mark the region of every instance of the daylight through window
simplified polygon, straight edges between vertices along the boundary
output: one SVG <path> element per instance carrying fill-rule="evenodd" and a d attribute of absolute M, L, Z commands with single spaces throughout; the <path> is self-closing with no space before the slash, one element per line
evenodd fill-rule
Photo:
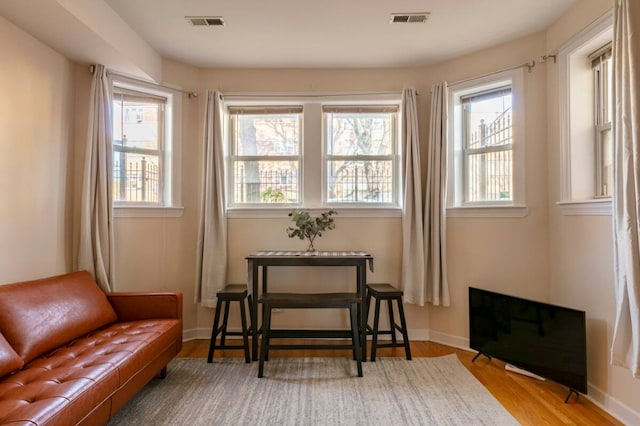
<path fill-rule="evenodd" d="M 612 118 L 612 62 L 611 58 L 612 48 L 611 42 L 590 54 L 589 58 L 592 62 L 594 81 L 594 110 L 596 167 L 596 197 L 606 197 L 612 195 L 613 177 L 613 154 L 611 122 Z"/>
<path fill-rule="evenodd" d="M 512 177 L 513 164 L 512 117 L 512 102 L 511 87 L 507 86 L 469 94 L 461 97 L 462 109 L 463 166 L 464 174 L 465 202 L 475 202 L 513 200 Z"/>
<path fill-rule="evenodd" d="M 326 203 L 369 204 L 396 204 L 397 142 L 397 106 L 360 106 L 354 107 L 336 106 L 325 106 L 323 110 L 324 114 L 326 144 L 325 149 L 325 179 Z"/>
<path fill-rule="evenodd" d="M 163 164 L 164 136 L 164 119 L 166 98 L 122 88 L 114 87 L 113 100 L 113 196 L 115 201 L 146 203 L 163 203 Z"/>
<path fill-rule="evenodd" d="M 229 107 L 229 132 L 231 153 L 230 158 L 230 205 L 296 204 L 300 201 L 301 143 L 301 129 L 302 107 L 298 106 L 286 107 Z"/>

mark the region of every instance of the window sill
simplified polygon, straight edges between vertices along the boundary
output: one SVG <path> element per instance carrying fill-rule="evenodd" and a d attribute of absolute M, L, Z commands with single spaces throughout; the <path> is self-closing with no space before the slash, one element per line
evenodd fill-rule
<path fill-rule="evenodd" d="M 175 218 L 182 217 L 184 208 L 182 207 L 147 206 L 114 206 L 113 213 L 113 218 Z"/>
<path fill-rule="evenodd" d="M 528 206 L 460 206 L 458 207 L 447 207 L 447 217 L 450 218 L 522 218 L 528 215 Z"/>
<path fill-rule="evenodd" d="M 288 218 L 288 214 L 293 210 L 298 209 L 306 210 L 315 216 L 331 208 L 338 212 L 338 217 L 355 218 L 398 218 L 402 217 L 402 209 L 398 208 L 338 208 L 334 207 L 316 208 L 291 207 L 289 208 L 282 208 L 246 209 L 236 208 L 227 210 L 227 217 L 233 219 L 240 219 L 249 218 L 253 219 L 268 218 Z"/>
<path fill-rule="evenodd" d="M 612 198 L 603 198 L 601 199 L 597 199 L 577 201 L 561 201 L 556 203 L 560 209 L 561 214 L 568 216 L 610 216 L 612 213 Z"/>

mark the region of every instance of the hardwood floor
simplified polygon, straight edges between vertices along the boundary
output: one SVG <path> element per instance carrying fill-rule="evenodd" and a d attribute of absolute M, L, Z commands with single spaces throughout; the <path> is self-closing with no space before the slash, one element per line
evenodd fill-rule
<path fill-rule="evenodd" d="M 435 357 L 455 353 L 464 365 L 522 425 L 555 425 L 564 424 L 587 425 L 619 425 L 623 424 L 582 396 L 576 400 L 574 394 L 568 404 L 563 403 L 567 393 L 567 387 L 548 381 L 541 381 L 505 371 L 503 362 L 495 359 L 491 361 L 483 357 L 478 358 L 475 363 L 471 363 L 474 353 L 431 342 L 416 341 L 411 343 L 412 357 Z M 270 352 L 270 357 L 320 357 L 347 356 L 345 350 L 290 350 Z M 209 340 L 195 340 L 184 343 L 183 348 L 178 357 L 207 358 Z M 400 348 L 385 348 L 378 350 L 378 357 L 404 357 L 404 350 Z M 217 350 L 214 357 L 242 357 L 244 353 L 240 350 Z"/>

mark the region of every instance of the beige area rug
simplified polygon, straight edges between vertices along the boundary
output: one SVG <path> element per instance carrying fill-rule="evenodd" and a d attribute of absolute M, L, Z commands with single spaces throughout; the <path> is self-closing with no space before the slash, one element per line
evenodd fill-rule
<path fill-rule="evenodd" d="M 154 379 L 112 419 L 109 425 L 505 425 L 518 425 L 516 421 L 467 369 L 461 363 L 455 354 L 436 358 L 418 358 L 408 361 L 403 358 L 380 358 L 375 362 L 363 363 L 364 378 L 357 378 L 354 361 L 346 358 L 273 358 L 265 364 L 265 373 L 262 379 L 257 378 L 258 363 L 245 364 L 243 359 L 215 359 L 211 365 L 204 359 L 176 359 L 170 362 L 166 379 Z"/>

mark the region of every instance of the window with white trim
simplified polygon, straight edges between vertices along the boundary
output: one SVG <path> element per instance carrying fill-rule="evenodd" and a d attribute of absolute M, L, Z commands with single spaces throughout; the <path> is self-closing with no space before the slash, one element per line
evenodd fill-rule
<path fill-rule="evenodd" d="M 142 203 L 163 204 L 163 175 L 164 127 L 166 98 L 123 88 L 114 87 L 113 96 L 113 201 Z"/>
<path fill-rule="evenodd" d="M 613 156 L 612 133 L 612 62 L 611 55 L 613 45 L 609 42 L 589 55 L 593 67 L 594 97 L 594 132 L 596 173 L 595 180 L 595 197 L 608 197 L 612 196 L 613 180 Z"/>
<path fill-rule="evenodd" d="M 471 93 L 460 97 L 462 106 L 461 133 L 462 142 L 464 203 L 489 202 L 493 201 L 512 200 L 513 196 L 512 185 L 513 158 L 511 85 Z"/>
<path fill-rule="evenodd" d="M 560 127 L 561 166 L 560 173 L 560 208 L 562 213 L 570 215 L 609 215 L 611 211 L 611 201 L 613 174 L 613 152 L 611 130 L 612 61 L 611 56 L 612 24 L 611 13 L 607 13 L 569 40 L 559 49 L 558 58 L 560 109 L 559 123 Z"/>
<path fill-rule="evenodd" d="M 398 110 L 397 106 L 323 106 L 325 129 L 325 153 L 324 157 L 325 173 L 325 203 L 332 204 L 373 205 L 396 205 L 398 196 L 397 185 L 398 163 L 397 122 Z"/>
<path fill-rule="evenodd" d="M 300 200 L 301 184 L 300 176 L 302 160 L 301 138 L 302 106 L 261 107 L 230 107 L 228 111 L 229 119 L 230 160 L 229 171 L 229 205 L 258 206 L 262 204 L 281 205 L 298 205 Z"/>
<path fill-rule="evenodd" d="M 495 74 L 454 85 L 450 88 L 449 135 L 448 208 L 524 207 L 524 128 L 522 70 L 516 69 Z"/>
<path fill-rule="evenodd" d="M 400 93 L 391 95 L 305 95 L 276 95 L 264 97 L 249 95 L 225 96 L 226 179 L 227 208 L 231 215 L 243 217 L 258 216 L 278 217 L 293 207 L 307 209 L 340 208 L 341 214 L 349 215 L 394 216 L 401 214 L 400 149 L 399 141 Z"/>
<path fill-rule="evenodd" d="M 179 143 L 180 121 L 179 117 L 181 104 L 180 97 L 149 83 L 133 82 L 123 77 L 119 77 L 113 81 L 112 128 L 112 188 L 115 208 L 120 210 L 115 216 L 145 216 L 151 211 L 147 208 L 176 208 L 181 210 L 180 171 L 180 147 Z M 136 214 L 133 210 L 125 212 L 128 208 L 138 209 Z M 141 209 L 147 212 L 140 214 Z"/>

